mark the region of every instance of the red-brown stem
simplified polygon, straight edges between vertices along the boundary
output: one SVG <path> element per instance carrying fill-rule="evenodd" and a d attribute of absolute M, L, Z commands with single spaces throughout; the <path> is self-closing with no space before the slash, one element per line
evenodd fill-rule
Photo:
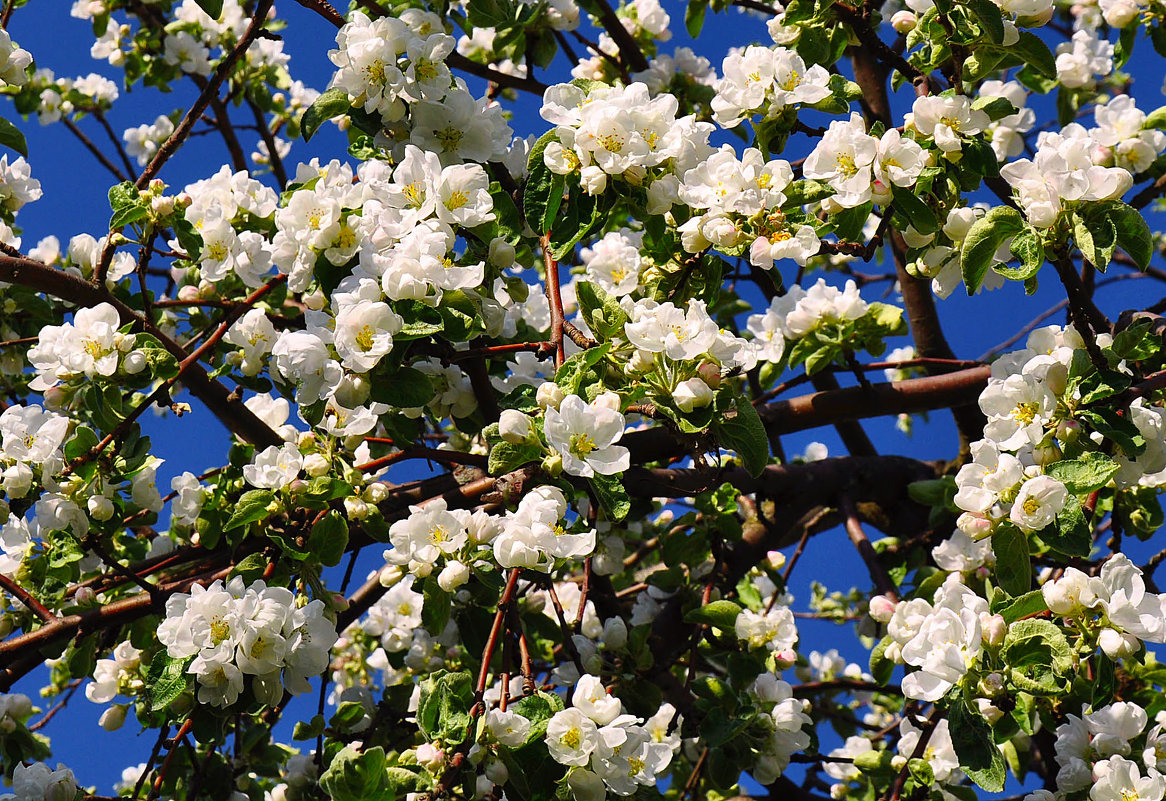
<path fill-rule="evenodd" d="M 175 736 L 170 741 L 167 754 L 158 772 L 150 792 L 147 797 L 148 800 L 157 798 L 159 794 L 170 764 L 177 750 L 177 745 L 190 731 L 193 725 L 193 719 L 188 717 L 182 724 Z"/>
<path fill-rule="evenodd" d="M 25 606 L 44 622 L 48 623 L 56 620 L 56 616 L 26 590 L 6 574 L 0 573 L 0 588 L 14 596 Z"/>
<path fill-rule="evenodd" d="M 549 233 L 543 235 L 540 239 L 543 254 L 545 270 L 546 290 L 551 315 L 550 328 L 550 341 L 554 347 L 556 367 L 561 366 L 565 359 L 564 334 L 564 325 L 565 321 L 559 276 L 558 263 L 551 254 L 550 238 Z"/>

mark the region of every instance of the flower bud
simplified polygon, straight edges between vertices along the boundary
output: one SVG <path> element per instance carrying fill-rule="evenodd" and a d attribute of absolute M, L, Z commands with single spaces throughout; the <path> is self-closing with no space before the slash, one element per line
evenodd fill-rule
<path fill-rule="evenodd" d="M 544 382 L 537 388 L 536 395 L 536 401 L 542 409 L 553 408 L 557 410 L 565 396 L 561 388 L 553 382 Z"/>
<path fill-rule="evenodd" d="M 511 444 L 523 444 L 530 438 L 532 431 L 531 420 L 526 414 L 514 409 L 506 409 L 501 412 L 499 419 L 499 432 L 502 439 Z"/>
<path fill-rule="evenodd" d="M 604 392 L 597 397 L 591 404 L 598 408 L 604 408 L 619 412 L 622 404 L 619 395 L 613 392 Z"/>
<path fill-rule="evenodd" d="M 704 362 L 699 365 L 697 372 L 700 378 L 710 387 L 715 389 L 720 386 L 722 379 L 721 371 L 720 367 L 715 364 L 708 362 Z"/>
<path fill-rule="evenodd" d="M 364 490 L 362 494 L 363 499 L 368 503 L 377 505 L 383 502 L 389 497 L 390 491 L 388 487 L 382 482 L 371 482 Z"/>
<path fill-rule="evenodd" d="M 428 562 L 421 562 L 417 560 L 410 560 L 407 567 L 409 573 L 413 574 L 418 578 L 427 578 L 432 572 L 433 568 L 433 564 Z"/>
<path fill-rule="evenodd" d="M 100 495 L 90 496 L 87 502 L 87 506 L 90 516 L 96 520 L 102 522 L 109 520 L 113 515 L 114 511 L 114 507 L 110 499 Z"/>
<path fill-rule="evenodd" d="M 640 349 L 636 349 L 629 360 L 627 361 L 625 371 L 633 375 L 645 373 L 651 369 L 655 363 L 655 355 L 651 352 Z"/>
<path fill-rule="evenodd" d="M 1099 633 L 1099 644 L 1103 652 L 1111 659 L 1115 660 L 1132 656 L 1140 649 L 1140 642 L 1137 637 L 1125 632 L 1120 632 L 1114 629 L 1106 628 Z"/>
<path fill-rule="evenodd" d="M 1003 711 L 986 698 L 977 698 L 975 701 L 977 708 L 981 715 L 990 725 L 994 725 L 1003 715 Z"/>
<path fill-rule="evenodd" d="M 617 616 L 610 618 L 604 622 L 603 628 L 603 632 L 601 636 L 605 648 L 612 650 L 619 650 L 626 646 L 628 637 L 627 626 L 623 619 Z"/>
<path fill-rule="evenodd" d="M 514 265 L 516 254 L 514 246 L 501 237 L 495 237 L 490 243 L 488 253 L 488 260 L 492 265 L 501 269 L 506 269 Z"/>
<path fill-rule="evenodd" d="M 405 575 L 404 569 L 399 565 L 392 564 L 384 566 L 380 571 L 378 578 L 379 582 L 383 587 L 390 588 L 398 583 Z"/>
<path fill-rule="evenodd" d="M 898 33 L 905 35 L 914 29 L 917 24 L 917 18 L 916 14 L 908 10 L 900 10 L 893 15 L 891 19 L 892 28 Z"/>
<path fill-rule="evenodd" d="M 306 307 L 314 311 L 318 311 L 322 309 L 327 301 L 322 289 L 318 288 L 304 295 L 303 300 Z"/>
<path fill-rule="evenodd" d="M 493 792 L 494 784 L 490 778 L 485 775 L 478 775 L 475 780 L 474 797 L 479 800 L 486 797 Z M 407 797 L 405 801 L 411 801 Z M 411 796 L 418 794 L 409 794 Z"/>
<path fill-rule="evenodd" d="M 869 605 L 869 613 L 872 618 L 880 623 L 888 623 L 891 619 L 895 611 L 896 605 L 891 599 L 884 595 L 878 595 L 871 598 Z"/>
<path fill-rule="evenodd" d="M 126 720 L 126 707 L 119 704 L 114 704 L 105 710 L 99 718 L 99 724 L 105 731 L 110 732 L 120 729 Z"/>
<path fill-rule="evenodd" d="M 509 772 L 505 764 L 500 759 L 491 759 L 486 763 L 484 774 L 494 785 L 503 785 L 509 780 Z"/>
<path fill-rule="evenodd" d="M 445 759 L 444 752 L 440 749 L 429 743 L 424 743 L 416 748 L 416 752 L 417 762 L 432 771 L 436 771 L 443 766 Z"/>
<path fill-rule="evenodd" d="M 786 649 L 782 651 L 774 653 L 774 659 L 778 669 L 785 669 L 797 663 L 797 653 L 791 649 Z"/>
<path fill-rule="evenodd" d="M 956 525 L 960 531 L 975 540 L 983 539 L 991 534 L 993 526 L 991 521 L 984 517 L 965 512 L 957 518 Z"/>
<path fill-rule="evenodd" d="M 697 408 L 702 408 L 709 405 L 713 399 L 713 392 L 705 382 L 698 378 L 692 378 L 682 382 L 673 390 L 672 398 L 678 408 L 683 412 L 690 412 Z"/>
<path fill-rule="evenodd" d="M 607 795 L 607 791 L 602 778 L 595 773 L 582 768 L 578 768 L 571 771 L 567 779 L 568 786 L 575 801 L 604 801 Z"/>
<path fill-rule="evenodd" d="M 585 192 L 591 195 L 597 195 L 603 193 L 607 187 L 608 177 L 606 173 L 598 166 L 592 165 L 582 169 L 580 175 L 580 183 Z"/>
<path fill-rule="evenodd" d="M 344 505 L 347 516 L 351 519 L 359 521 L 367 517 L 370 511 L 368 504 L 359 498 L 351 496 L 344 499 Z"/>
<path fill-rule="evenodd" d="M 437 580 L 439 587 L 447 592 L 451 592 L 467 582 L 470 576 L 470 568 L 464 563 L 457 561 L 451 561 L 446 564 L 439 574 Z"/>
<path fill-rule="evenodd" d="M 321 454 L 317 453 L 313 453 L 304 458 L 303 469 L 307 475 L 314 478 L 324 476 L 329 472 L 331 465 L 329 460 Z"/>
<path fill-rule="evenodd" d="M 982 637 L 986 645 L 997 647 L 1003 643 L 1007 629 L 1007 625 L 1002 615 L 996 614 L 992 615 L 985 613 L 981 615 Z"/>
<path fill-rule="evenodd" d="M 786 556 L 781 552 L 776 550 L 772 550 L 767 553 L 765 558 L 767 567 L 771 570 L 779 570 L 786 564 Z"/>
<path fill-rule="evenodd" d="M 980 681 L 978 685 L 978 691 L 987 697 L 992 698 L 997 696 L 1005 690 L 1005 684 L 1003 676 L 997 672 L 993 672 L 984 676 Z"/>
<path fill-rule="evenodd" d="M 77 604 L 83 606 L 90 606 L 96 603 L 97 599 L 96 593 L 91 587 L 85 586 L 80 586 L 76 591 L 74 595 L 74 599 Z"/>

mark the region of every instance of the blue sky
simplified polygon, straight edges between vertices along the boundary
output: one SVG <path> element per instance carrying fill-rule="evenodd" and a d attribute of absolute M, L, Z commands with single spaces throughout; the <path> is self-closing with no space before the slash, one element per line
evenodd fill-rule
<path fill-rule="evenodd" d="M 25 251 L 49 233 L 59 237 L 63 247 L 71 236 L 85 232 L 100 236 L 107 230 L 109 177 L 61 124 L 41 128 L 34 118 L 26 123 L 15 120 L 27 133 L 33 174 L 43 183 L 44 198 L 20 211 Z M 108 790 L 124 766 L 144 760 L 154 739 L 151 733 L 139 735 L 132 721 L 116 734 L 105 734 L 96 724 L 102 708 L 76 694 L 68 711 L 55 719 L 45 732 L 53 737 L 56 758 L 74 768 L 81 783 Z M 1017 284 L 971 300 L 958 293 L 939 305 L 948 337 L 960 358 L 976 358 L 1063 297 L 1052 273 L 1046 272 L 1036 296 L 1026 298 Z M 17 10 L 9 27 L 14 40 L 34 54 L 38 65 L 70 78 L 96 71 L 120 83 L 119 71 L 88 56 L 92 38 L 88 23 L 68 16 L 69 2 L 36 3 Z M 143 424 L 153 440 L 155 454 L 167 462 L 159 472 L 160 486 L 182 470 L 197 472 L 222 463 L 227 433 L 213 418 L 197 407 L 189 417 L 147 419 Z M 284 34 L 293 76 L 316 88 L 324 89 L 332 73 L 326 54 L 335 29 L 295 3 L 283 0 L 277 10 L 290 23 Z M 852 582 L 864 588 L 869 583 L 861 563 L 840 530 L 816 537 L 794 573 L 795 608 L 805 609 L 811 579 L 828 577 L 832 589 L 846 590 Z M 956 437 L 948 414 L 938 412 L 909 439 L 897 431 L 889 417 L 867 422 L 866 427 L 879 450 L 930 459 L 948 459 L 955 454 Z M 196 96 L 190 84 L 180 84 L 171 95 L 138 86 L 119 100 L 109 117 L 116 131 L 152 121 L 159 114 L 182 108 Z M 733 13 L 723 17 L 709 16 L 699 51 L 718 65 L 727 47 L 768 41 L 762 24 L 756 19 Z M 162 172 L 163 179 L 176 188 L 207 176 L 227 158 L 217 136 L 196 137 Z M 867 655 L 849 629 L 813 621 L 801 621 L 803 650 L 835 648 L 864 666 Z M 1143 39 L 1135 60 L 1133 91 L 1143 109 L 1151 110 L 1162 104 L 1160 62 Z M 1112 316 L 1128 306 L 1144 306 L 1160 297 L 1160 290 L 1146 279 L 1121 281 L 1098 290 L 1099 305 Z M 289 165 L 312 158 L 344 157 L 344 141 L 332 126 L 326 126 L 310 144 L 296 143 L 287 161 Z M 790 435 L 784 439 L 786 453 L 797 454 L 813 439 L 826 443 L 833 455 L 845 453 L 831 429 Z M 535 101 L 523 100 L 511 125 L 521 134 L 543 132 Z M 672 15 L 677 38 L 661 47 L 664 52 L 688 42 L 683 26 L 683 2 L 663 0 Z M 355 579 L 379 563 L 379 549 L 370 548 L 362 559 Z M 94 120 L 83 120 L 79 126 L 100 144 L 102 135 Z M 1043 100 L 1033 102 L 1042 121 L 1052 104 Z M 805 143 L 793 143 L 788 158 L 805 156 Z M 34 696 L 39 675 L 18 688 Z M 300 704 L 306 718 L 314 712 L 314 696 Z M 244 131 L 243 147 L 250 154 L 255 144 Z M 867 300 L 878 300 L 882 284 L 870 289 Z M 406 479 L 416 467 L 406 467 L 392 477 Z M 904 112 L 910 101 L 900 96 L 895 103 Z M 1057 314 L 1049 321 L 1064 324 L 1064 314 Z M 14 119 L 10 104 L 0 112 Z"/>

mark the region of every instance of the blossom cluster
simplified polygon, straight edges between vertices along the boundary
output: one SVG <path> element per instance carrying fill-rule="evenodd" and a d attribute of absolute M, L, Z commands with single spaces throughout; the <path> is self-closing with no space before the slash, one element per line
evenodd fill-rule
<path fill-rule="evenodd" d="M 639 786 L 654 786 L 658 777 L 667 767 L 679 745 L 679 737 L 667 735 L 669 710 L 646 722 L 626 713 L 620 700 L 609 694 L 598 677 L 589 674 L 580 677 L 571 695 L 572 706 L 558 712 L 547 722 L 545 740 L 550 755 L 557 763 L 571 767 L 566 780 L 578 799 L 602 799 L 606 788 L 621 796 L 632 796 Z M 519 745 L 526 739 L 522 724 L 515 725 L 516 714 L 494 711 L 487 724 L 502 745 Z M 659 727 L 663 738 L 654 737 L 651 728 Z"/>
<path fill-rule="evenodd" d="M 308 679 L 321 673 L 328 665 L 330 649 L 337 639 L 335 624 L 325 616 L 325 603 L 317 598 L 301 606 L 290 589 L 268 586 L 261 580 L 246 586 L 240 576 L 225 585 L 219 580 L 206 587 L 195 585 L 190 592 L 173 595 L 167 600 L 165 620 L 158 626 L 158 638 L 172 660 L 183 660 L 198 684 L 198 701 L 222 708 L 236 703 L 244 689 L 245 677 L 251 676 L 250 688 L 256 699 L 271 706 L 279 702 L 285 689 L 294 695 L 309 691 Z"/>

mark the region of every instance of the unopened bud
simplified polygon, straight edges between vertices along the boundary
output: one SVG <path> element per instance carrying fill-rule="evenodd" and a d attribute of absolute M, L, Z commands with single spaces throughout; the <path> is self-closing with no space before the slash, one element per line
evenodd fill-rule
<path fill-rule="evenodd" d="M 1137 637 L 1125 632 L 1120 632 L 1114 629 L 1106 628 L 1099 633 L 1099 644 L 1103 652 L 1111 659 L 1115 660 L 1132 656 L 1140 649 L 1140 643 Z"/>
<path fill-rule="evenodd" d="M 532 432 L 530 417 L 515 409 L 506 409 L 501 412 L 499 419 L 499 433 L 503 440 L 512 444 L 523 444 L 528 440 Z"/>
<path fill-rule="evenodd" d="M 992 615 L 984 614 L 981 618 L 982 636 L 985 643 L 993 647 L 997 647 L 1003 643 L 1007 630 L 1007 625 L 1002 615 L 996 614 Z"/>
<path fill-rule="evenodd" d="M 121 728 L 126 719 L 126 707 L 118 704 L 114 704 L 104 711 L 99 720 L 99 725 L 106 731 L 112 732 Z"/>
<path fill-rule="evenodd" d="M 898 33 L 903 34 L 907 34 L 915 28 L 918 20 L 916 14 L 908 10 L 900 10 L 893 15 L 891 19 L 892 28 Z"/>
<path fill-rule="evenodd" d="M 869 612 L 871 617 L 876 621 L 880 623 L 888 623 L 891 619 L 895 611 L 896 605 L 891 599 L 884 595 L 878 595 L 871 598 L 869 605 Z"/>
<path fill-rule="evenodd" d="M 324 455 L 317 453 L 313 453 L 304 458 L 303 468 L 305 473 L 312 477 L 320 477 L 326 475 L 330 469 L 330 462 Z"/>
<path fill-rule="evenodd" d="M 549 408 L 557 409 L 565 396 L 561 388 L 553 382 L 545 382 L 537 388 L 536 395 L 537 404 L 544 409 Z"/>

